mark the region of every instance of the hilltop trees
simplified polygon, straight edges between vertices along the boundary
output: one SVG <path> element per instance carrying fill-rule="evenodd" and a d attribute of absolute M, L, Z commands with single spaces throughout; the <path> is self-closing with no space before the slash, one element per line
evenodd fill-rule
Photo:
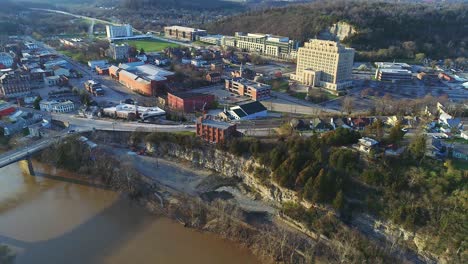
<path fill-rule="evenodd" d="M 398 58 L 406 58 L 420 60 L 424 57 L 434 58 L 455 57 L 467 58 L 465 26 L 468 22 L 466 15 L 468 11 L 468 5 L 461 3 L 447 3 L 438 5 L 417 3 L 391 3 L 387 1 L 314 1 L 309 4 L 275 8 L 253 12 L 227 18 L 220 22 L 216 21 L 208 25 L 207 29 L 214 33 L 233 34 L 237 31 L 252 32 L 263 32 L 287 36 L 300 41 L 306 41 L 319 35 L 323 31 L 335 23 L 345 21 L 356 28 L 358 33 L 346 38 L 343 42 L 350 45 L 359 51 L 356 59 L 360 61 L 365 60 L 375 61 L 384 60 L 392 60 Z"/>

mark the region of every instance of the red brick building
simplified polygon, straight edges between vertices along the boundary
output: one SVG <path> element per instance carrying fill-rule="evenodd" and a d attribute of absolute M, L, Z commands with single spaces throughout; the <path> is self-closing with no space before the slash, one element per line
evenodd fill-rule
<path fill-rule="evenodd" d="M 186 92 L 181 93 L 168 93 L 167 100 L 167 104 L 171 109 L 186 112 L 192 112 L 204 110 L 208 109 L 212 105 L 215 100 L 215 96 L 211 94 L 196 93 Z"/>
<path fill-rule="evenodd" d="M 235 78 L 233 79 L 229 79 L 225 80 L 225 89 L 232 93 L 237 94 L 241 96 L 246 96 L 250 98 L 255 101 L 259 101 L 270 97 L 271 90 L 271 86 L 269 85 L 252 81 L 242 78 Z"/>
<path fill-rule="evenodd" d="M 223 142 L 228 139 L 233 137 L 237 134 L 236 125 L 224 122 L 210 120 L 199 118 L 196 125 L 196 135 L 206 141 L 213 143 L 218 143 Z"/>
<path fill-rule="evenodd" d="M 109 74 L 113 79 L 117 80 L 122 84 L 131 90 L 147 96 L 153 96 L 157 94 L 158 89 L 162 88 L 166 83 L 173 81 L 174 73 L 157 67 L 152 65 L 141 63 L 143 62 L 137 62 L 133 63 L 122 64 L 118 66 L 120 67 L 114 66 L 109 67 Z"/>

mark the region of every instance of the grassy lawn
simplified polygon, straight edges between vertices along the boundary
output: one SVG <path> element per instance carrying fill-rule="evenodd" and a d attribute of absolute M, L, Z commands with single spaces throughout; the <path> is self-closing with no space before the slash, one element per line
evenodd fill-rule
<path fill-rule="evenodd" d="M 213 45 L 211 44 L 200 41 L 196 41 L 191 44 L 199 46 L 204 46 Z"/>
<path fill-rule="evenodd" d="M 454 143 L 459 143 L 468 144 L 468 140 L 465 139 L 460 137 L 456 137 L 448 139 L 444 140 L 447 142 Z"/>
<path fill-rule="evenodd" d="M 287 80 L 269 80 L 271 81 L 266 81 L 266 84 L 268 84 L 272 86 L 272 90 L 280 92 L 285 92 L 288 90 L 289 86 L 289 84 Z"/>
<path fill-rule="evenodd" d="M 299 93 L 297 93 L 293 94 L 293 96 L 299 99 L 304 100 L 307 95 L 307 93 L 303 92 Z"/>
<path fill-rule="evenodd" d="M 145 52 L 156 52 L 161 51 L 168 47 L 178 47 L 179 45 L 172 43 L 151 39 L 152 40 L 145 39 L 147 40 L 131 40 L 121 41 L 118 43 L 126 43 L 131 46 L 135 46 L 139 51 L 142 47 L 143 48 Z"/>

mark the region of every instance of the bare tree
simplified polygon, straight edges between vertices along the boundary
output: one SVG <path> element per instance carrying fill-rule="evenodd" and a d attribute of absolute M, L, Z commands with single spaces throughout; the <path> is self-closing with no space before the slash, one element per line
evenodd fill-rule
<path fill-rule="evenodd" d="M 354 103 L 354 98 L 349 96 L 347 96 L 343 99 L 342 106 L 342 111 L 348 113 L 350 116 L 352 112 L 354 110 L 354 106 L 355 102 Z"/>

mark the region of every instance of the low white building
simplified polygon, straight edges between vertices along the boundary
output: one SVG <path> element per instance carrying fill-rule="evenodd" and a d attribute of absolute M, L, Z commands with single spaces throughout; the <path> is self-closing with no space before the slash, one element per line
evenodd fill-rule
<path fill-rule="evenodd" d="M 63 102 L 55 101 L 46 101 L 44 100 L 40 102 L 40 110 L 42 111 L 60 113 L 66 113 L 71 112 L 75 110 L 75 106 L 73 102 L 68 100 Z"/>
<path fill-rule="evenodd" d="M 359 139 L 358 146 L 359 144 L 359 150 L 364 152 L 366 153 L 370 153 L 371 150 L 376 148 L 378 146 L 379 142 L 377 140 L 370 138 L 366 137 L 362 137 L 364 138 Z"/>
<path fill-rule="evenodd" d="M 137 120 L 135 119 L 145 120 L 151 118 L 165 117 L 166 112 L 158 107 L 146 107 L 138 106 L 130 104 L 120 104 L 114 107 L 104 108 L 103 110 L 104 114 L 108 116 L 121 118 L 131 120 Z"/>
<path fill-rule="evenodd" d="M 14 62 L 13 57 L 8 53 L 4 52 L 0 52 L 0 64 L 1 64 L 7 68 L 13 67 L 12 66 Z"/>
<path fill-rule="evenodd" d="M 256 101 L 253 102 L 244 104 L 232 107 L 231 107 L 229 111 L 225 112 L 224 112 L 226 116 L 227 119 L 236 120 L 250 120 L 260 118 L 264 118 L 268 116 L 267 110 L 265 106 L 263 106 L 260 102 Z"/>
<path fill-rule="evenodd" d="M 95 60 L 91 61 L 88 61 L 88 65 L 91 69 L 95 70 L 96 67 L 99 66 L 101 67 L 107 65 L 108 63 L 108 61 L 106 60 Z"/>
<path fill-rule="evenodd" d="M 468 130 L 465 130 L 461 131 L 460 135 L 463 139 L 468 140 Z"/>

